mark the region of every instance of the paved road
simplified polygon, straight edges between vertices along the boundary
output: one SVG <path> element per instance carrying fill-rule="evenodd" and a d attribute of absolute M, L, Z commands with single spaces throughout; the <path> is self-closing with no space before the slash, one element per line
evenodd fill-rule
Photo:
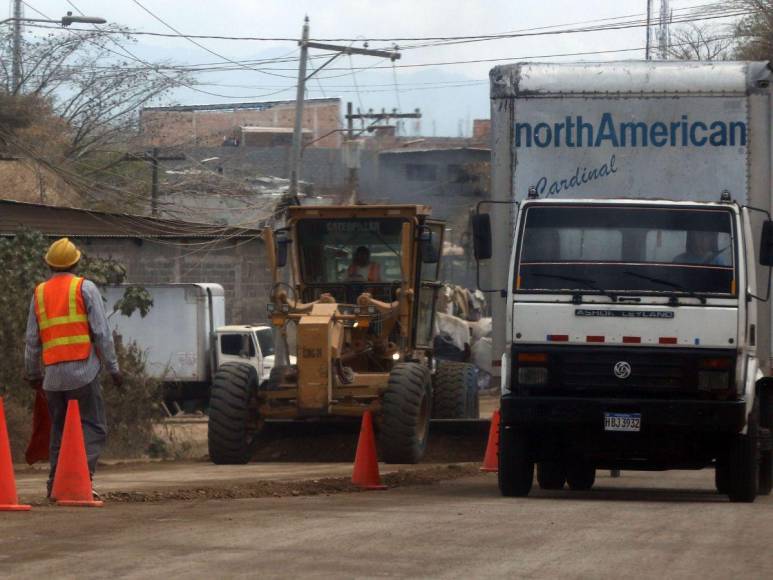
<path fill-rule="evenodd" d="M 447 577 L 628 578 L 632 577 L 773 578 L 773 497 L 760 498 L 756 504 L 731 504 L 713 492 L 711 471 L 634 474 L 626 471 L 620 479 L 599 478 L 597 488 L 588 493 L 539 492 L 526 499 L 501 499 L 490 474 L 426 486 L 397 488 L 387 491 L 325 496 L 108 505 L 103 510 L 45 507 L 29 513 L 0 515 L 3 537 L 0 546 L 0 575 L 26 577 L 263 577 Z"/>

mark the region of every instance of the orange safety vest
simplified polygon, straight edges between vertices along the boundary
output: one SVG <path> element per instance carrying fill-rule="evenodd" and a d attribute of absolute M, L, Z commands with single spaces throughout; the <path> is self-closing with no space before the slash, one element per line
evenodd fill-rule
<path fill-rule="evenodd" d="M 65 362 L 84 360 L 90 356 L 92 347 L 87 312 L 82 293 L 83 278 L 74 276 L 56 276 L 36 287 L 35 294 L 35 311 L 39 327 L 44 365 L 50 365 Z"/>
<path fill-rule="evenodd" d="M 374 282 L 380 281 L 380 264 L 370 261 L 368 271 L 367 281 Z M 351 264 L 348 269 L 348 276 L 352 277 L 356 275 L 358 266 Z"/>

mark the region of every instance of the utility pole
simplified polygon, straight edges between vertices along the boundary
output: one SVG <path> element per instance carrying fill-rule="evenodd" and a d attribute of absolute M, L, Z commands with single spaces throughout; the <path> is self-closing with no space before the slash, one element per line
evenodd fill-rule
<path fill-rule="evenodd" d="M 295 121 L 290 161 L 290 181 L 288 195 L 291 203 L 297 202 L 298 184 L 300 177 L 302 141 L 302 117 L 306 82 L 341 55 L 349 55 L 356 54 L 384 58 L 388 58 L 393 61 L 401 57 L 396 46 L 394 51 L 375 50 L 328 44 L 309 41 L 309 17 L 305 16 L 302 34 L 302 39 L 298 42 L 301 47 L 296 99 Z M 334 52 L 332 56 L 320 66 L 309 74 L 306 74 L 309 47 Z"/>
<path fill-rule="evenodd" d="M 131 162 L 138 161 L 147 162 L 151 164 L 151 196 L 150 200 L 151 208 L 151 215 L 156 218 L 158 214 L 158 195 L 159 191 L 158 184 L 158 170 L 160 161 L 174 161 L 185 160 L 186 156 L 183 154 L 160 156 L 158 147 L 154 147 L 153 149 L 142 154 L 126 154 L 122 161 L 127 161 Z"/>
<path fill-rule="evenodd" d="M 647 0 L 646 30 L 646 41 L 645 56 L 645 60 L 650 60 L 650 54 L 651 16 L 651 8 L 652 0 Z"/>
<path fill-rule="evenodd" d="M 302 140 L 302 128 L 303 112 L 305 96 L 305 86 L 308 54 L 309 20 L 308 16 L 305 16 L 300 45 L 300 56 L 296 97 L 295 116 L 293 138 L 290 159 L 290 176 L 289 195 L 293 198 L 297 197 L 299 177 Z"/>
<path fill-rule="evenodd" d="M 347 112 L 346 116 L 347 124 L 347 140 L 350 146 L 354 139 L 354 118 L 352 102 L 347 102 Z M 357 184 L 357 167 L 350 167 L 348 171 L 348 192 L 351 200 L 353 200 L 356 194 Z"/>
<path fill-rule="evenodd" d="M 16 94 L 20 91 L 22 78 L 21 67 L 21 53 L 22 21 L 23 17 L 22 8 L 22 0 L 14 0 L 13 13 L 12 55 L 12 83 L 11 90 L 12 94 Z"/>

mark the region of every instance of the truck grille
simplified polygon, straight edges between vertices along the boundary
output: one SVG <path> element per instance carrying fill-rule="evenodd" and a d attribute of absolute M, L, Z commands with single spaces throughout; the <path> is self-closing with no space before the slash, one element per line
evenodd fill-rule
<path fill-rule="evenodd" d="M 645 355 L 618 352 L 589 354 L 569 353 L 560 356 L 560 365 L 557 365 L 555 378 L 560 386 L 573 389 L 584 388 L 600 389 L 611 388 L 638 389 L 682 389 L 690 385 L 689 378 L 694 377 L 694 371 L 689 373 L 691 364 L 682 356 L 664 353 L 653 355 Z M 613 370 L 619 362 L 626 362 L 630 367 L 630 375 L 626 378 L 618 378 Z"/>
<path fill-rule="evenodd" d="M 517 352 L 547 352 L 548 385 L 528 388 L 530 393 L 575 396 L 579 394 L 621 397 L 657 397 L 683 396 L 705 397 L 698 389 L 698 374 L 700 361 L 705 358 L 716 357 L 734 357 L 734 351 L 715 349 L 663 348 L 562 347 L 544 348 L 514 346 L 513 360 L 517 360 Z M 615 366 L 623 362 L 629 373 L 615 373 Z M 734 370 L 728 369 L 731 376 Z"/>

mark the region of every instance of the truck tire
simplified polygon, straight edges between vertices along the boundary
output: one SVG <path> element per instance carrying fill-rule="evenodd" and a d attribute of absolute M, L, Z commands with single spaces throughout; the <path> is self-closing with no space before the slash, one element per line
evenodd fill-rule
<path fill-rule="evenodd" d="M 595 482 L 596 469 L 594 465 L 582 460 L 577 460 L 568 462 L 566 471 L 567 475 L 567 482 L 571 490 L 576 491 L 586 491 L 591 490 Z"/>
<path fill-rule="evenodd" d="M 216 464 L 244 464 L 248 462 L 253 452 L 259 425 L 257 410 L 257 373 L 253 366 L 241 363 L 224 363 L 218 369 L 214 377 L 211 392 L 208 426 L 208 445 L 210 460 Z"/>
<path fill-rule="evenodd" d="M 530 456 L 527 433 L 521 431 L 517 431 L 511 428 L 506 428 L 500 424 L 500 430 L 498 476 L 498 484 L 501 495 L 508 497 L 526 497 L 530 492 L 533 484 L 534 468 L 534 463 Z"/>
<path fill-rule="evenodd" d="M 729 472 L 728 461 L 723 458 L 717 458 L 715 462 L 715 486 L 718 493 L 723 495 L 727 495 L 729 488 Z"/>
<path fill-rule="evenodd" d="M 436 373 L 433 378 L 433 418 L 442 419 L 478 418 L 477 399 L 477 369 L 473 364 L 448 361 L 439 361 Z"/>
<path fill-rule="evenodd" d="M 566 481 L 566 470 L 564 464 L 559 461 L 542 461 L 537 464 L 537 480 L 541 489 L 546 490 L 558 490 L 563 489 Z"/>
<path fill-rule="evenodd" d="M 731 442 L 729 456 L 729 471 L 727 495 L 732 502 L 740 502 L 751 503 L 756 499 L 759 481 L 759 454 L 757 436 L 759 421 L 759 405 L 757 401 L 749 417 L 747 434 L 736 434 Z"/>
<path fill-rule="evenodd" d="M 770 447 L 773 436 L 773 385 L 769 384 L 764 384 L 760 391 L 760 427 L 765 430 L 765 435 Z M 758 495 L 770 495 L 773 485 L 773 449 L 768 448 L 760 451 L 759 480 Z"/>
<path fill-rule="evenodd" d="M 432 398 L 431 378 L 429 369 L 418 363 L 409 362 L 395 365 L 390 374 L 387 388 L 382 399 L 382 414 L 379 435 L 381 458 L 388 463 L 416 463 L 420 461 L 426 450 L 431 412 Z"/>

